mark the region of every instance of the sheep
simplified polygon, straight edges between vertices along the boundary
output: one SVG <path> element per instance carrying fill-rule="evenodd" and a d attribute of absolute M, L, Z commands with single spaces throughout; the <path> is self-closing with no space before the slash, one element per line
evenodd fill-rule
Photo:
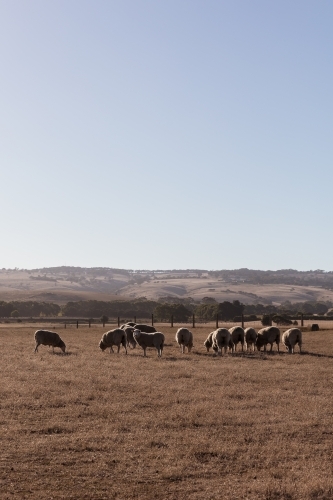
<path fill-rule="evenodd" d="M 247 346 L 247 350 L 252 344 L 253 350 L 254 351 L 255 349 L 255 345 L 257 337 L 257 333 L 255 329 L 251 327 L 245 329 L 245 338 Z"/>
<path fill-rule="evenodd" d="M 211 332 L 207 338 L 204 343 L 205 348 L 206 347 L 207 351 L 208 353 L 210 349 L 213 345 L 213 341 L 212 339 L 214 332 Z"/>
<path fill-rule="evenodd" d="M 149 333 L 155 333 L 156 331 L 155 327 L 153 326 L 148 325 L 144 324 L 134 324 L 135 329 L 142 331 L 140 332 Z"/>
<path fill-rule="evenodd" d="M 108 347 L 110 347 L 110 352 L 114 352 L 112 346 L 115 345 L 118 347 L 118 352 L 117 350 L 118 354 L 120 350 L 120 345 L 124 345 L 123 346 L 127 355 L 127 340 L 125 331 L 119 328 L 115 329 L 107 332 L 108 333 L 103 334 L 102 338 L 99 344 L 100 349 L 103 351 Z"/>
<path fill-rule="evenodd" d="M 135 323 L 133 322 L 129 322 L 127 323 L 126 323 L 120 326 L 121 329 L 124 329 L 128 327 L 129 326 L 134 327 L 135 325 Z"/>
<path fill-rule="evenodd" d="M 227 349 L 230 341 L 230 331 L 224 328 L 220 328 L 212 332 L 212 346 L 216 356 L 219 352 L 220 351 L 222 357 L 223 354 L 222 350 L 224 347 L 224 351 L 225 355 L 227 353 Z"/>
<path fill-rule="evenodd" d="M 39 345 L 43 345 L 52 346 L 53 350 L 53 354 L 54 352 L 54 347 L 58 347 L 65 353 L 66 346 L 62 339 L 60 337 L 58 333 L 50 331 L 44 330 L 37 330 L 34 335 L 35 341 L 36 342 L 35 353 L 38 352 L 38 347 Z"/>
<path fill-rule="evenodd" d="M 266 348 L 267 344 L 271 344 L 271 347 L 270 352 L 272 352 L 273 344 L 276 341 L 278 353 L 279 352 L 280 334 L 280 330 L 276 327 L 270 326 L 260 329 L 258 332 L 256 343 L 256 345 L 259 352 L 262 346 L 264 346 L 264 352 L 266 352 Z"/>
<path fill-rule="evenodd" d="M 133 333 L 135 329 L 135 327 L 125 325 L 125 328 L 122 330 L 125 332 L 127 341 L 127 346 L 129 346 L 133 349 L 136 348 L 136 343 L 133 336 Z"/>
<path fill-rule="evenodd" d="M 282 342 L 285 346 L 288 352 L 292 354 L 294 353 L 294 348 L 297 343 L 298 343 L 299 347 L 299 351 L 301 354 L 302 340 L 302 331 L 297 328 L 291 328 L 283 333 L 282 338 Z"/>
<path fill-rule="evenodd" d="M 144 352 L 144 357 L 146 357 L 146 351 L 147 347 L 155 347 L 158 353 L 158 357 L 161 357 L 163 349 L 165 337 L 164 337 L 163 333 L 159 332 L 149 333 L 142 332 L 138 329 L 134 329 L 133 336 L 137 344 L 141 346 Z"/>
<path fill-rule="evenodd" d="M 229 329 L 230 335 L 230 341 L 229 346 L 232 350 L 232 352 L 236 351 L 237 349 L 237 345 L 240 341 L 241 342 L 242 348 L 242 352 L 244 349 L 244 340 L 245 336 L 243 327 L 237 326 Z"/>
<path fill-rule="evenodd" d="M 184 354 L 185 350 L 185 346 L 186 347 L 188 348 L 188 352 L 191 352 L 191 348 L 193 347 L 193 335 L 191 331 L 186 328 L 179 328 L 176 333 L 175 338 L 181 349 L 181 353 Z"/>

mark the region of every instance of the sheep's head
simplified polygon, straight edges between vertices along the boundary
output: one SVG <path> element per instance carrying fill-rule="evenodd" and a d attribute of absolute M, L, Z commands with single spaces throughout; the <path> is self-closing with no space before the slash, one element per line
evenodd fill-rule
<path fill-rule="evenodd" d="M 205 348 L 206 347 L 208 353 L 209 351 L 209 350 L 212 346 L 213 344 L 211 338 L 212 337 L 208 337 L 204 343 Z"/>
<path fill-rule="evenodd" d="M 133 331 L 133 336 L 134 338 L 138 338 L 140 337 L 142 332 L 140 330 L 136 329 Z"/>
<path fill-rule="evenodd" d="M 103 351 L 107 348 L 107 347 L 102 340 L 101 340 L 99 344 L 100 349 Z"/>
<path fill-rule="evenodd" d="M 60 341 L 58 345 L 59 348 L 61 349 L 64 354 L 65 352 L 66 346 L 64 342 L 61 340 Z"/>
<path fill-rule="evenodd" d="M 261 335 L 258 335 L 256 339 L 256 345 L 258 349 L 259 351 L 261 346 L 262 347 L 264 345 L 264 341 Z"/>

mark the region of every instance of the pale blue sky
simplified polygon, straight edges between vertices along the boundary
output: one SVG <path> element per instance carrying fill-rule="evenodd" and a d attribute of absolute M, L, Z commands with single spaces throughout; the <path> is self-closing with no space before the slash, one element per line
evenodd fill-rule
<path fill-rule="evenodd" d="M 28 268 L 59 265 L 100 266 L 140 269 L 187 268 L 219 269 L 244 267 L 262 269 L 296 268 L 332 270 L 333 112 L 333 1 L 152 0 L 87 1 L 83 0 L 0 0 L 0 147 L 2 235 L 0 267 Z"/>

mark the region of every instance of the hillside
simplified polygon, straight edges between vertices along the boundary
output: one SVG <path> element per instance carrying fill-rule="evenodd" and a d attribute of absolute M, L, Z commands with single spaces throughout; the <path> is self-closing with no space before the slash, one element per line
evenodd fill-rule
<path fill-rule="evenodd" d="M 287 300 L 291 302 L 311 301 L 333 301 L 333 272 L 326 273 L 320 270 L 304 272 L 293 270 L 269 271 L 260 271 L 244 269 L 234 270 L 209 271 L 201 270 L 139 271 L 105 268 L 87 268 L 62 266 L 58 267 L 28 270 L 16 269 L 12 270 L 0 269 L 0 300 L 24 300 L 47 301 L 62 304 L 71 301 L 94 299 L 99 300 L 110 300 L 143 297 L 156 300 L 178 300 L 190 297 L 196 301 L 200 301 L 205 297 L 211 297 L 219 302 L 238 300 L 246 304 L 262 303 L 278 305 Z"/>

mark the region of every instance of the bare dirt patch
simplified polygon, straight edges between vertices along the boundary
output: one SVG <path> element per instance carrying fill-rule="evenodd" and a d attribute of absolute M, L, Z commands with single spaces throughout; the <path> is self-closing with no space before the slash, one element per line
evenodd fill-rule
<path fill-rule="evenodd" d="M 0 426 L 1 430 L 0 499 L 179 499 L 183 498 L 196 499 L 328 500 L 333 498 L 332 464 L 333 460 L 333 369 L 333 331 L 304 333 L 304 354 L 291 356 L 285 353 L 269 355 L 256 353 L 229 355 L 221 359 L 206 353 L 202 344 L 210 328 L 194 329 L 194 353 L 181 355 L 174 339 L 175 328 L 163 328 L 167 343 L 162 359 L 157 359 L 156 351 L 150 350 L 144 360 L 141 348 L 117 355 L 99 351 L 98 344 L 104 330 L 100 327 L 58 330 L 67 345 L 68 355 L 52 354 L 52 348 L 42 347 L 34 354 L 33 327 L 1 328 Z"/>

